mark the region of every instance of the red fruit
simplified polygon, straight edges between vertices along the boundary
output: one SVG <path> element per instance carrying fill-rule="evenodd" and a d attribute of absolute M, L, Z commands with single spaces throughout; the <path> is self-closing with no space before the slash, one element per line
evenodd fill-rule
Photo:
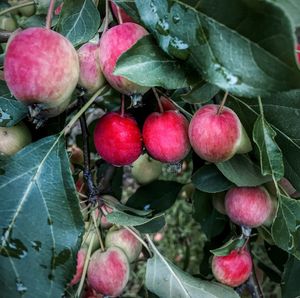
<path fill-rule="evenodd" d="M 102 36 L 100 42 L 100 65 L 104 75 L 107 80 L 111 86 L 120 92 L 128 95 L 139 94 L 143 94 L 150 89 L 148 87 L 140 86 L 120 76 L 117 76 L 113 74 L 118 58 L 126 51 L 131 47 L 140 39 L 148 33 L 144 28 L 137 24 L 133 23 L 124 23 L 119 25 L 115 26 L 107 31 Z"/>
<path fill-rule="evenodd" d="M 87 250 L 86 248 L 82 248 L 78 251 L 77 256 L 77 261 L 76 272 L 71 281 L 70 284 L 72 286 L 76 284 L 80 281 L 83 271 L 83 269 L 87 252 Z"/>
<path fill-rule="evenodd" d="M 240 285 L 246 281 L 249 277 L 251 273 L 252 269 L 252 259 L 250 253 L 245 249 L 239 251 L 234 249 L 229 255 L 225 256 L 214 256 L 212 262 L 212 270 L 215 277 L 218 281 L 222 283 L 232 287 L 236 287 Z"/>
<path fill-rule="evenodd" d="M 98 50 L 99 52 L 99 45 L 92 43 L 87 43 L 79 48 L 78 53 L 80 67 L 80 71 L 78 84 L 88 90 L 88 94 L 92 94 L 103 86 L 105 81 L 103 74 L 100 67 Z"/>
<path fill-rule="evenodd" d="M 54 14 L 57 16 L 60 14 L 63 7 L 63 4 L 65 3 L 62 3 L 55 9 Z"/>
<path fill-rule="evenodd" d="M 48 109 L 60 106 L 66 107 L 66 103 L 69 99 L 78 82 L 79 72 L 79 64 L 77 54 L 71 43 L 63 36 L 49 29 L 37 27 L 37 28 L 32 27 L 15 33 L 9 41 L 4 62 L 4 76 L 11 93 L 19 100 L 27 104 L 38 103 L 47 104 Z M 55 113 L 60 113 L 61 109 Z"/>
<path fill-rule="evenodd" d="M 135 22 L 122 8 L 117 6 L 114 2 L 115 1 L 110 0 L 112 10 L 115 17 L 120 23 L 124 23 L 129 22 L 135 23 Z M 120 14 L 122 20 L 119 20 L 119 15 Z M 118 7 L 119 9 L 119 14 L 118 13 Z M 120 22 L 121 21 L 123 22 Z"/>
<path fill-rule="evenodd" d="M 202 107 L 196 112 L 191 121 L 189 128 L 189 138 L 194 151 L 203 159 L 215 163 L 224 161 L 230 159 L 235 153 L 244 153 L 248 152 L 252 149 L 250 141 L 237 115 L 230 108 L 224 107 L 220 113 L 218 113 L 219 107 L 218 105 L 209 104 Z"/>
<path fill-rule="evenodd" d="M 134 119 L 127 115 L 123 116 L 115 112 L 109 113 L 100 118 L 95 128 L 94 135 L 94 143 L 99 154 L 104 160 L 113 165 L 120 166 L 128 165 L 135 161 L 139 157 L 142 152 L 142 139 L 140 131 L 136 122 Z"/>
<path fill-rule="evenodd" d="M 190 149 L 190 146 L 188 138 L 188 121 L 184 116 L 177 111 L 165 111 L 167 112 L 159 113 L 155 112 L 149 115 L 144 123 L 143 132 L 143 138 L 146 149 L 153 158 L 166 163 L 177 163 L 186 157 Z"/>
<path fill-rule="evenodd" d="M 229 190 L 226 195 L 225 200 L 225 204 L 226 212 L 229 217 L 234 223 L 248 227 L 252 228 L 262 225 L 265 221 L 269 220 L 271 214 L 274 208 L 274 205 L 270 196 L 264 187 L 236 187 Z"/>
<path fill-rule="evenodd" d="M 119 248 L 115 247 L 110 247 L 104 253 L 99 250 L 94 252 L 90 260 L 87 275 L 87 279 L 89 284 L 95 291 L 104 295 L 115 297 L 120 295 L 123 291 L 128 281 L 129 277 L 130 268 L 128 260 L 126 256 L 123 251 Z"/>

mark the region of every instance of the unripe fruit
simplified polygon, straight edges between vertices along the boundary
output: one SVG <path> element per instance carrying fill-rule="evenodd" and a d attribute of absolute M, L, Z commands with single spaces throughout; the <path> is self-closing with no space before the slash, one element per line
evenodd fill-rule
<path fill-rule="evenodd" d="M 33 15 L 34 15 L 35 11 L 35 4 L 31 4 L 23 7 L 18 8 L 18 12 L 23 16 L 29 17 Z M 9 0 L 8 3 L 13 6 L 23 4 L 29 1 L 25 0 Z"/>
<path fill-rule="evenodd" d="M 224 161 L 230 159 L 235 153 L 245 153 L 252 150 L 251 143 L 238 117 L 233 110 L 227 107 L 223 107 L 221 112 L 218 114 L 219 107 L 218 105 L 210 104 L 202 107 L 196 112 L 191 121 L 189 128 L 189 137 L 193 150 L 203 159 L 215 163 Z"/>
<path fill-rule="evenodd" d="M 2 15 L 4 16 L 0 16 L 0 29 L 3 30 L 11 32 L 16 30 L 17 28 L 17 24 L 14 18 L 10 16 Z"/>
<path fill-rule="evenodd" d="M 136 181 L 140 184 L 147 184 L 157 179 L 160 175 L 162 171 L 162 166 L 161 162 L 158 161 L 153 159 L 148 155 L 146 154 L 142 154 L 132 165 L 132 174 Z"/>
<path fill-rule="evenodd" d="M 240 285 L 246 281 L 249 277 L 251 273 L 252 269 L 252 259 L 250 253 L 245 249 L 241 250 L 233 250 L 229 255 L 225 256 L 214 256 L 212 262 L 212 269 L 214 277 L 220 282 L 224 284 L 232 287 L 236 287 Z"/>
<path fill-rule="evenodd" d="M 82 149 L 75 145 L 72 145 L 69 149 L 68 147 L 68 152 L 70 152 L 70 161 L 72 164 L 83 165 L 84 159 L 83 153 Z"/>
<path fill-rule="evenodd" d="M 130 48 L 140 39 L 148 33 L 144 28 L 137 24 L 133 23 L 124 23 L 113 27 L 107 31 L 103 34 L 100 40 L 100 49 L 99 53 L 100 61 L 101 68 L 105 77 L 111 86 L 120 92 L 124 94 L 130 95 L 137 94 L 143 94 L 150 89 L 148 87 L 140 86 L 132 82 L 121 76 L 117 76 L 113 74 L 118 58 L 126 51 Z"/>
<path fill-rule="evenodd" d="M 99 45 L 92 43 L 87 43 L 79 48 L 78 53 L 80 67 L 80 71 L 78 84 L 83 88 L 87 89 L 88 93 L 91 94 L 95 92 L 103 86 L 105 81 L 103 74 L 100 67 L 99 60 Z"/>
<path fill-rule="evenodd" d="M 142 137 L 138 125 L 134 119 L 127 115 L 123 116 L 115 112 L 109 113 L 100 118 L 94 130 L 94 142 L 98 153 L 107 162 L 116 166 L 121 166 L 128 165 L 135 161 L 139 157 L 142 152 Z"/>
<path fill-rule="evenodd" d="M 190 144 L 188 138 L 188 121 L 184 116 L 177 111 L 165 111 L 167 112 L 159 113 L 155 112 L 149 115 L 145 121 L 143 128 L 143 138 L 145 146 L 149 154 L 155 159 L 165 163 L 177 163 L 186 157 L 190 149 Z"/>
<path fill-rule="evenodd" d="M 261 226 L 268 219 L 269 219 L 272 212 L 274 210 L 274 206 L 271 198 L 267 191 L 264 187 L 236 187 L 229 190 L 226 195 L 225 200 L 225 206 L 226 212 L 230 219 L 236 224 L 251 228 Z"/>
<path fill-rule="evenodd" d="M 87 247 L 85 246 L 78 251 L 77 256 L 77 261 L 76 272 L 71 281 L 70 284 L 72 286 L 76 284 L 80 281 L 83 272 L 83 268 L 84 266 L 85 260 L 87 253 Z"/>
<path fill-rule="evenodd" d="M 28 128 L 22 123 L 20 123 L 12 127 L 0 127 L 0 154 L 8 155 L 12 155 L 14 154 L 30 143 L 31 143 L 31 134 Z"/>
<path fill-rule="evenodd" d="M 97 292 L 108 296 L 115 297 L 120 295 L 123 291 L 127 283 L 129 278 L 130 266 L 127 258 L 123 251 L 119 248 L 115 247 L 107 248 L 107 251 L 103 252 L 100 250 L 95 251 L 92 256 L 89 265 L 87 275 L 87 279 L 90 286 Z"/>
<path fill-rule="evenodd" d="M 105 246 L 108 247 L 118 247 L 123 250 L 127 257 L 130 263 L 136 260 L 140 254 L 142 249 L 142 245 L 140 241 L 129 231 L 126 229 L 117 229 L 116 231 L 114 227 L 109 230 L 109 231 L 105 239 Z"/>
<path fill-rule="evenodd" d="M 116 19 L 121 23 L 119 19 L 119 15 L 120 14 L 121 18 L 123 23 L 130 22 L 134 23 L 135 22 L 122 8 L 117 6 L 114 2 L 113 0 L 110 0 L 112 11 Z M 118 7 L 119 9 L 119 13 L 118 15 Z"/>
<path fill-rule="evenodd" d="M 4 76 L 11 93 L 19 100 L 26 104 L 32 104 L 34 103 L 45 104 L 47 109 L 53 109 L 56 115 L 62 111 L 60 107 L 66 108 L 68 102 L 71 95 L 77 84 L 79 75 L 79 65 L 77 53 L 70 42 L 63 36 L 49 29 L 43 28 L 33 27 L 15 33 L 9 41 L 4 62 Z"/>

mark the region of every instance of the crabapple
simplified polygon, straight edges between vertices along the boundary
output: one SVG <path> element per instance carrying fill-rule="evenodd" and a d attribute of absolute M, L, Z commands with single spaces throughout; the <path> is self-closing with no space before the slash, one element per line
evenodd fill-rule
<path fill-rule="evenodd" d="M 98 153 L 107 162 L 116 166 L 121 166 L 128 165 L 135 161 L 139 157 L 142 152 L 142 137 L 136 121 L 128 115 L 122 115 L 118 113 L 112 112 L 101 117 L 96 126 L 94 132 L 94 142 Z"/>
<path fill-rule="evenodd" d="M 143 138 L 145 146 L 149 154 L 155 159 L 165 163 L 177 163 L 186 157 L 190 149 L 190 144 L 188 138 L 188 121 L 184 116 L 177 111 L 171 110 L 161 113 L 155 112 L 149 115 L 145 121 L 143 128 Z"/>
<path fill-rule="evenodd" d="M 122 8 L 117 6 L 114 2 L 113 0 L 110 0 L 112 11 L 116 19 L 121 23 L 131 22 L 133 23 L 135 22 Z M 119 20 L 119 19 L 119 15 L 120 13 L 121 20 Z M 119 11 L 119 13 L 118 14 L 118 9 Z"/>
<path fill-rule="evenodd" d="M 225 206 L 226 212 L 230 219 L 235 223 L 250 228 L 257 227 L 265 223 L 270 217 L 274 209 L 274 205 L 270 196 L 266 189 L 263 187 L 235 187 L 228 191 L 225 197 Z"/>
<path fill-rule="evenodd" d="M 87 277 L 88 283 L 95 291 L 104 295 L 115 297 L 120 295 L 123 291 L 129 279 L 130 267 L 128 260 L 124 252 L 120 248 L 116 247 L 110 247 L 104 253 L 100 250 L 96 250 L 91 257 L 90 262 L 88 268 Z"/>
<path fill-rule="evenodd" d="M 31 4 L 23 7 L 19 7 L 18 10 L 18 11 L 22 16 L 29 17 L 33 15 L 34 15 L 35 11 L 35 4 Z M 29 1 L 25 0 L 9 0 L 8 3 L 13 6 L 27 3 Z"/>
<path fill-rule="evenodd" d="M 17 29 L 17 24 L 15 20 L 12 16 L 10 16 L 2 15 L 4 16 L 0 16 L 0 29 L 3 30 L 11 32 Z"/>
<path fill-rule="evenodd" d="M 81 248 L 80 249 L 77 254 L 77 261 L 76 272 L 71 281 L 70 284 L 72 286 L 76 284 L 80 281 L 83 272 L 83 268 L 84 266 L 85 260 L 87 253 L 87 247 L 85 246 Z"/>
<path fill-rule="evenodd" d="M 140 39 L 148 33 L 143 27 L 137 24 L 133 23 L 124 23 L 113 27 L 105 32 L 102 36 L 100 40 L 100 46 L 99 50 L 100 64 L 102 70 L 105 77 L 111 86 L 120 92 L 128 95 L 143 94 L 150 89 L 148 87 L 140 86 L 121 76 L 114 75 L 113 72 L 115 68 L 118 58 L 126 51 L 131 47 Z"/>
<path fill-rule="evenodd" d="M 78 49 L 78 53 L 80 68 L 79 79 L 78 84 L 87 90 L 90 95 L 99 89 L 104 85 L 105 80 L 99 64 L 99 55 L 98 53 L 99 49 L 99 45 L 90 42 L 85 44 Z"/>
<path fill-rule="evenodd" d="M 240 250 L 232 250 L 229 255 L 225 256 L 214 256 L 212 260 L 212 271 L 215 278 L 220 282 L 227 285 L 232 287 L 236 287 L 240 285 L 246 281 L 249 277 L 251 273 L 252 269 L 252 259 L 250 254 L 245 248 Z"/>
<path fill-rule="evenodd" d="M 136 260 L 140 254 L 142 249 L 142 245 L 141 243 L 131 232 L 124 228 L 120 229 L 116 229 L 115 227 L 112 227 L 106 236 L 105 241 L 105 246 L 108 247 L 118 247 L 123 250 L 127 257 L 130 263 Z"/>
<path fill-rule="evenodd" d="M 148 155 L 146 154 L 142 154 L 132 165 L 132 174 L 136 181 L 140 184 L 147 184 L 157 179 L 160 175 L 162 171 L 162 166 L 161 162 L 158 161 L 153 159 Z"/>
<path fill-rule="evenodd" d="M 202 107 L 196 112 L 191 121 L 189 128 L 189 137 L 192 147 L 196 153 L 198 155 L 203 159 L 215 163 L 224 161 L 230 159 L 235 153 L 245 153 L 251 151 L 252 149 L 251 143 L 238 117 L 233 110 L 227 107 L 223 107 L 219 113 L 219 105 L 209 104 Z"/>
<path fill-rule="evenodd" d="M 12 155 L 14 154 L 30 143 L 31 143 L 31 134 L 29 130 L 24 123 L 20 123 L 16 125 L 11 127 L 0 127 L 0 154 L 8 155 Z"/>
<path fill-rule="evenodd" d="M 83 165 L 84 159 L 83 153 L 82 149 L 75 145 L 72 145 L 72 146 L 68 148 L 68 152 L 70 152 L 70 161 L 72 164 Z"/>
<path fill-rule="evenodd" d="M 17 32 L 9 39 L 4 62 L 4 76 L 7 84 L 12 94 L 20 101 L 26 104 L 37 104 L 47 112 L 48 117 L 56 116 L 65 109 L 70 99 L 70 97 L 77 84 L 79 76 L 79 65 L 77 52 L 69 41 L 61 35 L 49 29 L 38 27 L 33 27 Z"/>

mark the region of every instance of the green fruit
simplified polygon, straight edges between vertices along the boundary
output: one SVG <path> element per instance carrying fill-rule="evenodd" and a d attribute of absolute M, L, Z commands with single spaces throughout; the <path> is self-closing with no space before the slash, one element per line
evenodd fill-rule
<path fill-rule="evenodd" d="M 31 142 L 31 135 L 29 129 L 22 123 L 20 123 L 15 126 L 11 127 L 0 127 L 0 154 L 9 155 L 13 155 Z"/>
<path fill-rule="evenodd" d="M 4 16 L 0 16 L 0 29 L 3 30 L 11 32 L 16 30 L 17 28 L 17 24 L 14 18 L 13 18 L 9 16 L 3 15 Z"/>
<path fill-rule="evenodd" d="M 157 179 L 160 175 L 162 171 L 162 163 L 159 161 L 152 159 L 149 155 L 145 154 L 142 154 L 132 165 L 132 174 L 133 176 L 139 184 L 147 184 Z"/>
<path fill-rule="evenodd" d="M 29 17 L 35 14 L 35 4 L 33 4 L 26 6 L 22 7 L 17 10 L 22 16 Z M 14 6 L 22 4 L 28 2 L 27 0 L 9 0 L 8 3 L 12 6 Z"/>

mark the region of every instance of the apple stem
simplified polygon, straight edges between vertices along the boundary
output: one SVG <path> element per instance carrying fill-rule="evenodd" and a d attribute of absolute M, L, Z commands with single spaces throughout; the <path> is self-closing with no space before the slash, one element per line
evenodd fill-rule
<path fill-rule="evenodd" d="M 48 11 L 46 19 L 46 28 L 49 29 L 51 28 L 51 25 L 53 13 L 56 0 L 50 0 L 50 5 L 49 3 Z"/>
<path fill-rule="evenodd" d="M 121 12 L 119 6 L 117 6 L 117 12 L 119 24 L 123 24 L 123 20 L 121 14 Z"/>
<path fill-rule="evenodd" d="M 99 243 L 100 243 L 100 248 L 103 253 L 105 250 L 104 244 L 103 243 L 102 238 L 99 231 L 98 227 L 100 223 L 100 221 L 98 218 L 98 221 L 95 215 L 95 211 L 93 209 L 92 213 L 92 217 L 94 225 L 94 229 L 95 228 Z M 101 216 L 97 217 L 100 218 L 101 220 Z"/>
<path fill-rule="evenodd" d="M 121 103 L 121 116 L 124 117 L 125 111 L 125 98 L 124 94 L 122 94 Z"/>
<path fill-rule="evenodd" d="M 102 34 L 103 37 L 103 34 L 107 31 L 109 22 L 109 4 L 108 0 L 105 0 L 105 13 L 104 26 Z"/>
<path fill-rule="evenodd" d="M 228 91 L 226 91 L 224 96 L 220 104 L 219 108 L 217 112 L 217 115 L 220 115 L 222 112 L 228 96 Z"/>
<path fill-rule="evenodd" d="M 161 113 L 165 112 L 164 111 L 160 98 L 155 88 L 152 88 L 154 94 L 157 100 L 160 112 Z"/>

